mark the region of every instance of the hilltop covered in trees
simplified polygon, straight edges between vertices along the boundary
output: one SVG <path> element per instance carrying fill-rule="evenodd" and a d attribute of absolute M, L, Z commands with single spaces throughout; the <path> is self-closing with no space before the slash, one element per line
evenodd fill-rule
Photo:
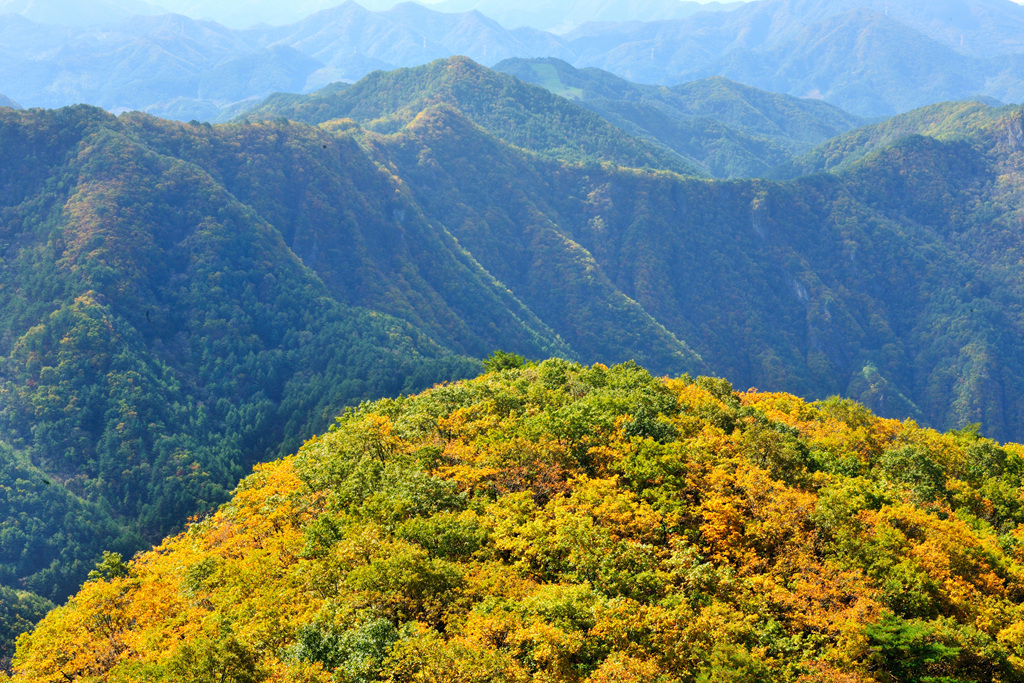
<path fill-rule="evenodd" d="M 413 396 L 368 403 L 339 417 L 328 433 L 307 442 L 295 456 L 258 467 L 220 511 L 128 563 L 109 554 L 79 594 L 19 640 L 14 681 L 472 681 L 622 682 L 627 681 L 1011 681 L 1024 676 L 1024 511 L 1019 494 L 1024 465 L 1020 446 L 1001 446 L 968 429 L 942 434 L 908 422 L 882 419 L 842 398 L 810 403 L 784 393 L 734 392 L 726 381 L 706 377 L 657 380 L 634 364 L 585 367 L 557 359 L 530 366 L 503 355 L 504 370 Z"/>

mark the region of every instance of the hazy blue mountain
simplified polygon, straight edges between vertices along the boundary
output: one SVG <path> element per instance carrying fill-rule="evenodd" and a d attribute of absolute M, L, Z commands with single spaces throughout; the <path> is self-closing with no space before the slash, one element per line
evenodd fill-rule
<path fill-rule="evenodd" d="M 720 75 L 765 89 L 800 96 L 820 97 L 853 113 L 870 116 L 886 115 L 939 101 L 985 94 L 1006 101 L 1018 101 L 1024 96 L 1022 63 L 1016 29 L 1024 20 L 1024 8 L 1006 0 L 963 0 L 954 5 L 949 2 L 907 4 L 895 13 L 881 0 L 760 0 L 726 13 L 701 13 L 682 20 L 645 23 L 586 25 L 563 36 L 576 54 L 573 64 L 600 67 L 635 81 L 664 84 Z M 968 44 L 987 46 L 969 53 Z M 964 16 L 976 17 L 970 21 L 958 21 Z"/>
<path fill-rule="evenodd" d="M 214 21 L 233 28 L 240 29 L 249 28 L 257 24 L 282 25 L 293 23 L 321 10 L 328 9 L 338 4 L 340 0 L 296 0 L 288 2 L 277 0 L 218 0 L 214 2 L 199 0 L 167 0 L 159 3 L 168 10 L 197 19 Z"/>
<path fill-rule="evenodd" d="M 818 0 L 773 0 L 759 3 L 776 11 L 784 7 L 790 16 L 798 21 L 809 18 L 819 21 L 832 14 L 862 8 L 872 9 L 916 30 L 937 41 L 964 53 L 982 57 L 1024 52 L 1024 12 L 1018 3 L 1007 0 L 833 0 L 823 4 Z"/>
<path fill-rule="evenodd" d="M 526 26 L 558 33 L 567 31 L 587 22 L 620 22 L 680 19 L 701 12 L 713 12 L 731 10 L 741 6 L 743 2 L 717 2 L 702 3 L 685 0 L 633 0 L 626 2 L 619 0 L 512 0 L 443 0 L 431 5 L 432 9 L 448 12 L 477 10 L 511 28 Z"/>
<path fill-rule="evenodd" d="M 437 11 L 454 13 L 478 10 L 509 28 L 528 26 L 545 30 L 565 30 L 588 21 L 645 21 L 681 18 L 700 11 L 717 11 L 733 8 L 743 3 L 736 1 L 701 3 L 690 0 L 601 0 L 597 2 L 582 0 L 562 0 L 558 2 L 478 0 L 423 0 L 419 3 Z M 340 0 L 298 0 L 291 2 L 276 0 L 219 0 L 215 3 L 197 0 L 162 0 L 156 4 L 165 10 L 200 20 L 211 20 L 233 28 L 244 29 L 260 24 L 279 26 L 295 23 L 315 13 L 341 4 Z M 360 0 L 360 5 L 372 11 L 388 10 L 399 4 L 401 0 Z M 7 0 L 0 7 L 11 6 L 8 11 L 22 13 L 22 8 L 41 4 L 30 0 Z M 131 5 L 133 0 L 95 0 L 96 5 Z M 30 18 L 45 21 L 47 16 L 36 10 Z M 134 0 L 135 4 L 145 5 L 139 0 Z"/>
<path fill-rule="evenodd" d="M 62 43 L 39 42 L 40 38 L 53 40 L 53 28 L 30 23 L 19 17 L 0 18 L 0 34 L 21 33 L 33 36 L 23 41 L 23 52 L 16 56 L 8 53 L 0 63 L 0 79 L 10 96 L 27 106 L 55 107 L 72 102 L 88 102 L 111 110 L 136 109 L 160 110 L 167 103 L 182 97 L 197 98 L 202 75 L 231 58 L 256 51 L 236 33 L 217 24 L 196 21 L 179 15 L 162 15 L 151 17 L 138 16 L 102 29 L 70 29 L 56 35 L 66 37 Z M 290 78 L 269 85 L 270 91 L 295 84 Z"/>
<path fill-rule="evenodd" d="M 937 102 L 983 92 L 988 85 L 985 80 L 1002 68 L 1002 58 L 986 61 L 964 55 L 874 10 L 858 9 L 807 26 L 791 38 L 759 50 L 740 49 L 689 73 L 699 76 L 718 74 L 744 82 L 760 84 L 767 89 L 823 99 L 863 115 L 887 115 Z"/>
<path fill-rule="evenodd" d="M 55 107 L 82 101 L 114 111 L 138 109 L 183 120 L 195 118 L 209 120 L 237 111 L 237 103 L 279 91 L 305 92 L 339 80 L 357 80 L 370 71 L 417 65 L 461 53 L 488 64 L 508 58 L 546 54 L 573 56 L 557 36 L 531 29 L 508 30 L 477 12 L 445 15 L 408 2 L 386 12 L 371 12 L 351 1 L 285 27 L 263 27 L 241 31 L 179 15 L 139 16 L 100 28 L 65 28 L 35 23 L 15 14 L 0 16 L 0 78 L 8 95 L 28 106 Z"/>
<path fill-rule="evenodd" d="M 151 15 L 164 13 L 168 11 L 156 3 L 152 3 L 145 0 L 0 0 L 0 14 L 18 14 L 30 20 L 44 23 L 75 26 L 102 24 L 120 21 L 135 15 Z"/>
<path fill-rule="evenodd" d="M 826 140 L 862 124 L 865 120 L 822 102 L 769 93 L 718 77 L 668 88 L 632 83 L 600 69 L 576 69 L 564 61 L 553 59 L 527 60 L 516 59 L 501 62 L 494 68 L 546 88 L 552 92 L 580 103 L 631 134 L 656 142 L 690 159 L 717 177 L 757 176 Z"/>
<path fill-rule="evenodd" d="M 0 107 L 7 107 L 17 109 L 22 108 L 15 101 L 1 94 L 0 95 Z"/>
<path fill-rule="evenodd" d="M 323 63 L 323 71 L 314 75 L 314 85 L 322 85 L 339 80 L 357 80 L 371 70 L 415 66 L 455 55 L 463 55 L 489 65 L 510 57 L 526 57 L 541 54 L 572 58 L 572 53 L 556 36 L 532 29 L 509 31 L 496 22 L 475 11 L 454 14 L 437 12 L 411 2 L 403 3 L 388 11 L 372 12 L 350 0 L 342 5 L 316 14 L 290 26 L 248 32 L 260 44 L 287 44 Z"/>
<path fill-rule="evenodd" d="M 638 83 L 670 85 L 718 75 L 765 90 L 822 99 L 861 116 L 884 116 L 939 101 L 988 96 L 1003 101 L 1024 100 L 1024 56 L 1018 54 L 1024 9 L 1006 0 L 963 0 L 957 5 L 916 1 L 886 15 L 884 0 L 758 0 L 729 11 L 700 11 L 681 18 L 649 22 L 590 22 L 562 36 L 532 28 L 509 29 L 479 10 L 448 14 L 408 1 L 385 11 L 371 11 L 350 0 L 285 26 L 258 25 L 241 31 L 179 15 L 138 16 L 100 27 L 42 25 L 17 14 L 0 15 L 0 78 L 6 94 L 25 105 L 51 107 L 86 101 L 114 111 L 138 109 L 175 118 L 216 120 L 237 113 L 240 102 L 254 102 L 276 91 L 309 92 L 336 81 L 355 81 L 372 71 L 420 65 L 460 54 L 488 66 L 510 58 L 559 58 L 577 67 L 597 67 Z M 659 7 L 685 13 L 689 4 L 652 0 L 630 11 L 652 13 Z M 624 5 L 608 3 L 589 8 L 592 16 L 616 16 Z M 551 13 L 584 11 L 584 4 L 574 2 L 546 7 Z M 514 6 L 539 10 L 534 3 Z M 498 5 L 486 4 L 484 10 L 497 11 Z"/>

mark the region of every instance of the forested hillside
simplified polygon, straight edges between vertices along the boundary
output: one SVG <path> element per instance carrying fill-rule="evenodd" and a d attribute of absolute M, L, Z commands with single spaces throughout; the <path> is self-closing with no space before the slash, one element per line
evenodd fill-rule
<path fill-rule="evenodd" d="M 526 366 L 507 354 L 491 359 L 498 373 L 349 411 L 292 457 L 258 467 L 220 511 L 130 562 L 109 554 L 77 595 L 19 641 L 14 680 L 35 683 L 68 681 L 390 681 L 609 683 L 739 681 L 771 683 L 929 681 L 992 683 L 1024 678 L 1024 573 L 1021 446 L 1000 446 L 968 429 L 941 434 L 909 422 L 880 419 L 855 403 L 836 398 L 810 404 L 784 393 L 736 392 L 723 379 L 655 379 L 634 364 L 585 367 L 557 359 Z"/>
<path fill-rule="evenodd" d="M 476 374 L 491 351 L 612 364 L 634 359 L 658 374 L 717 374 L 740 386 L 793 392 L 815 400 L 837 394 L 860 400 L 880 414 L 950 430 L 980 422 L 980 434 L 1007 441 L 1024 439 L 1024 272 L 1017 256 L 1024 188 L 1023 110 L 958 104 L 908 115 L 908 136 L 871 128 L 872 151 L 837 171 L 786 181 L 712 181 L 657 168 L 658 156 L 576 105 L 461 58 L 312 97 L 286 98 L 291 111 L 324 123 L 314 126 L 286 120 L 213 126 L 171 122 L 138 113 L 117 116 L 84 106 L 53 111 L 0 108 L 0 500 L 0 586 L 17 591 L 25 612 L 0 615 L 2 646 L 36 614 L 74 591 L 105 548 L 128 555 L 220 503 L 251 464 L 293 451 L 345 407 Z M 448 97 L 483 85 L 494 98 Z"/>
<path fill-rule="evenodd" d="M 273 226 L 240 199 L 246 186 L 265 203 L 259 208 L 273 217 L 271 184 L 288 197 L 261 151 L 279 150 L 285 130 L 269 127 L 196 129 L 146 118 L 118 118 L 83 107 L 50 112 L 0 112 L 0 140 L 5 162 L 0 173 L 0 246 L 3 256 L 0 268 L 0 496 L 0 583 L 59 601 L 75 590 L 104 548 L 131 552 L 153 542 L 193 514 L 220 503 L 251 464 L 294 448 L 347 404 L 428 386 L 439 380 L 474 374 L 479 364 L 455 351 L 404 321 L 345 301 L 300 261 L 285 241 L 285 219 Z M 363 228 L 381 233 L 368 213 L 376 200 L 389 217 L 377 219 L 398 226 L 390 212 L 403 206 L 397 187 L 361 156 L 358 148 L 308 129 L 290 138 L 306 164 L 309 149 L 349 171 L 368 188 L 387 189 L 378 200 L 364 199 Z M 242 159 L 216 155 L 230 169 L 235 195 L 200 166 L 168 153 L 175 143 L 208 154 L 215 149 L 201 135 L 219 138 L 225 147 L 246 151 Z M 369 272 L 358 295 L 399 298 L 397 277 L 375 291 Z M 536 353 L 559 344 L 532 343 L 537 334 L 514 318 L 523 346 Z M 510 298 L 478 271 L 467 269 L 496 298 Z M 493 330 L 504 340 L 518 334 L 496 319 Z M 477 355 L 498 342 L 484 338 L 472 352 Z M 412 283 L 421 298 L 430 294 L 421 281 Z M 347 157 L 364 159 L 348 168 Z"/>
<path fill-rule="evenodd" d="M 705 171 L 676 151 L 632 137 L 592 112 L 509 75 L 488 69 L 466 58 L 456 57 L 437 61 L 422 67 L 385 72 L 374 72 L 350 88 L 330 87 L 305 97 L 281 95 L 271 97 L 239 117 L 243 120 L 269 120 L 281 117 L 314 125 L 337 119 L 353 119 L 372 131 L 393 132 L 407 124 L 426 108 L 447 104 L 458 109 L 477 125 L 510 144 L 553 158 L 569 161 L 608 161 L 618 166 L 658 168 L 688 175 L 707 175 Z"/>
<path fill-rule="evenodd" d="M 634 136 L 660 144 L 693 161 L 715 177 L 756 177 L 827 140 L 866 122 L 862 119 L 818 100 L 802 99 L 762 91 L 719 77 L 715 77 L 667 88 L 633 83 L 596 68 L 577 70 L 562 60 L 551 58 L 533 60 L 513 59 L 500 62 L 494 68 L 540 86 L 583 105 Z"/>
<path fill-rule="evenodd" d="M 990 136 L 998 136 L 1000 128 L 1005 127 L 1005 133 L 1011 144 L 1010 136 L 1016 137 L 1013 124 L 1007 122 L 1019 108 L 1012 106 L 994 107 L 980 101 L 963 101 L 938 103 L 889 118 L 880 123 L 861 127 L 830 139 L 813 149 L 769 171 L 765 176 L 779 179 L 845 169 L 872 152 L 887 147 L 906 137 L 918 135 L 944 140 L 953 140 L 984 131 Z"/>
<path fill-rule="evenodd" d="M 353 134 L 403 180 L 427 215 L 437 218 L 471 254 L 585 358 L 598 351 L 595 341 L 607 344 L 609 328 L 628 335 L 637 325 L 617 325 L 615 310 L 582 313 L 615 292 L 677 339 L 694 349 L 710 368 L 743 385 L 782 387 L 810 397 L 838 393 L 859 398 L 885 414 L 913 415 L 931 424 L 953 426 L 980 421 L 989 434 L 1013 439 L 1022 431 L 1016 406 L 1020 379 L 1018 269 L 995 247 L 1013 227 L 1020 158 L 1015 141 L 1020 111 L 975 104 L 945 105 L 908 114 L 892 122 L 846 134 L 829 145 L 877 137 L 876 154 L 834 176 L 808 177 L 786 185 L 765 182 L 717 183 L 587 165 L 574 168 L 523 153 L 484 133 L 477 121 L 507 144 L 522 129 L 502 129 L 473 109 L 480 101 L 468 99 L 470 114 L 434 103 L 456 88 L 420 86 L 400 119 L 381 125 L 382 100 L 396 89 L 373 87 L 374 80 L 339 93 L 288 99 L 284 109 L 269 103 L 264 115 L 290 115 Z M 437 83 L 427 76 L 447 67 L 454 79 L 467 65 L 455 59 L 418 72 L 420 83 Z M 647 352 L 643 361 L 659 372 L 673 370 Z M 360 111 L 355 94 L 366 92 L 370 107 Z M 561 151 L 538 145 L 545 157 Z M 338 113 L 355 120 L 330 121 Z M 634 343 L 623 337 L 622 351 Z"/>

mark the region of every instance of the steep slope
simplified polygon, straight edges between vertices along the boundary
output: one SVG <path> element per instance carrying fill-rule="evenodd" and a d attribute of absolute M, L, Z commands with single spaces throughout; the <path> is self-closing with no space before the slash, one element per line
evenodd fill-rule
<path fill-rule="evenodd" d="M 1019 542 L 1024 515 L 1019 495 L 1024 469 L 1020 446 L 1001 447 L 969 430 L 943 434 L 872 415 L 856 403 L 835 399 L 813 404 L 778 393 L 735 393 L 726 381 L 704 377 L 657 380 L 633 364 L 585 367 L 557 360 L 520 368 L 506 358 L 504 371 L 408 397 L 369 404 L 342 416 L 328 433 L 307 443 L 295 456 L 258 468 L 220 511 L 128 563 L 110 554 L 81 592 L 18 643 L 14 682 L 51 683 L 68 680 L 216 680 L 223 671 L 239 681 L 505 681 L 569 683 L 739 681 L 884 683 L 890 681 L 1013 681 L 1024 677 L 1021 600 L 1024 572 Z"/>
<path fill-rule="evenodd" d="M 372 137 L 366 141 L 389 166 L 397 169 L 424 210 L 449 227 L 460 244 L 584 358 L 635 359 L 665 373 L 704 367 L 683 336 L 669 331 L 613 279 L 591 252 L 573 235 L 559 210 L 557 192 L 559 174 L 568 170 L 501 144 L 453 109 L 435 108 L 420 114 L 405 130 L 391 137 Z M 630 171 L 615 171 L 628 179 Z"/>
<path fill-rule="evenodd" d="M 578 102 L 631 134 L 657 142 L 701 165 L 716 177 L 755 177 L 791 157 L 863 123 L 862 119 L 819 101 L 799 99 L 762 91 L 717 77 L 669 88 L 635 84 L 598 69 L 577 70 L 562 60 L 506 60 L 493 67 Z"/>
<path fill-rule="evenodd" d="M 0 106 L 5 107 L 9 107 L 15 109 L 20 109 L 21 107 L 13 100 L 1 94 L 0 95 Z"/>
<path fill-rule="evenodd" d="M 459 109 L 478 125 L 508 143 L 553 158 L 569 161 L 608 161 L 620 166 L 657 168 L 690 175 L 704 175 L 703 171 L 674 152 L 635 139 L 596 115 L 541 88 L 527 84 L 511 76 L 490 70 L 466 58 L 457 57 L 433 62 L 423 67 L 371 74 L 352 87 L 341 90 L 333 88 L 292 102 L 273 100 L 244 113 L 243 118 L 254 120 L 281 117 L 316 125 L 334 119 L 353 119 L 371 130 L 396 130 L 430 106 L 445 104 Z"/>
<path fill-rule="evenodd" d="M 1014 108 L 994 108 L 981 102 L 966 101 L 940 103 L 895 116 L 881 123 L 862 127 L 829 140 L 813 150 L 769 172 L 768 177 L 788 178 L 845 168 L 872 152 L 892 144 L 904 137 L 915 135 L 924 135 L 941 139 L 950 139 L 963 136 L 966 131 L 977 131 L 998 126 L 1004 114 L 1012 114 Z"/>
<path fill-rule="evenodd" d="M 1005 139 L 1022 112 L 1011 110 L 991 127 L 962 131 L 972 142 L 913 138 L 839 177 L 813 177 L 781 184 L 763 182 L 719 183 L 604 168 L 567 169 L 503 148 L 453 111 L 428 111 L 398 134 L 366 138 L 366 144 L 403 178 L 424 210 L 448 226 L 460 243 L 585 357 L 593 340 L 605 340 L 617 316 L 595 312 L 592 284 L 606 281 L 645 314 L 699 354 L 709 368 L 744 386 L 771 386 L 818 397 L 839 393 L 862 399 L 884 414 L 914 416 L 931 424 L 953 426 L 982 421 L 989 433 L 1015 439 L 1024 426 L 1016 416 L 1024 375 L 1018 343 L 1022 321 L 1021 272 L 1010 251 L 992 261 L 1014 230 L 1020 161 Z M 588 263 L 584 277 L 573 276 L 563 263 Z M 631 325 L 620 324 L 617 339 L 627 341 Z"/>
<path fill-rule="evenodd" d="M 370 273 L 358 255 L 383 248 L 366 238 L 403 240 L 401 191 L 355 147 L 309 129 L 268 126 L 212 128 L 184 126 L 142 116 L 118 118 L 82 107 L 57 111 L 0 112 L 0 139 L 6 159 L 0 174 L 0 198 L 4 219 L 0 234 L 0 458 L 5 504 L 0 522 L 0 582 L 60 601 L 74 590 L 102 549 L 116 547 L 128 553 L 183 523 L 187 516 L 219 504 L 251 463 L 297 445 L 343 406 L 475 373 L 479 365 L 453 350 L 467 348 L 479 355 L 501 342 L 534 355 L 563 346 L 441 232 L 416 237 L 417 249 L 430 247 L 429 272 L 418 275 L 412 262 Z M 335 172 L 320 186 L 286 166 L 315 149 Z M 432 304 L 431 281 L 459 289 L 451 310 Z M 312 265 L 320 238 L 322 278 L 298 259 L 285 235 Z M 472 310 L 475 336 L 467 334 L 456 307 Z M 424 219 L 411 215 L 404 223 L 408 231 L 430 231 Z M 397 314 L 420 309 L 412 324 L 381 312 L 390 306 Z M 285 172 L 307 190 L 303 197 L 284 181 L 270 188 Z M 345 232 L 360 224 L 367 235 Z M 230 178 L 214 177 L 226 166 Z M 428 328 L 444 332 L 431 340 Z M 347 246 L 348 261 L 336 256 Z"/>

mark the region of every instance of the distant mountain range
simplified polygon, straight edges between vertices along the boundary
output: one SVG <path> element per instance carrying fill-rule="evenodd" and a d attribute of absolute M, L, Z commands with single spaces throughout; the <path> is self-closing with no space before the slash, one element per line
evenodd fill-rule
<path fill-rule="evenodd" d="M 890 6 L 883 0 L 757 0 L 727 11 L 690 12 L 692 5 L 653 0 L 636 5 L 636 13 L 687 15 L 667 20 L 586 23 L 562 35 L 526 27 L 510 29 L 477 10 L 451 14 L 408 2 L 385 11 L 370 11 L 350 1 L 286 25 L 235 29 L 178 15 L 136 16 L 101 26 L 74 27 L 34 23 L 36 5 L 8 5 L 21 13 L 0 16 L 0 79 L 8 95 L 28 106 L 54 107 L 82 101 L 116 111 L 138 109 L 181 120 L 227 120 L 246 105 L 276 91 L 309 92 L 335 81 L 355 81 L 373 70 L 412 66 L 455 55 L 465 55 L 486 66 L 508 59 L 558 58 L 577 68 L 596 67 L 635 82 L 670 86 L 718 75 L 763 90 L 823 100 L 860 116 L 887 116 L 936 102 L 984 96 L 1006 103 L 1024 100 L 1024 9 L 1009 0 L 910 0 Z M 478 7 L 511 21 L 512 7 L 539 13 L 539 3 L 509 5 L 463 0 L 445 0 L 444 8 Z M 581 18 L 585 9 L 581 3 L 554 4 L 544 16 Z M 589 10 L 592 17 L 622 18 L 621 5 L 610 3 Z M 117 4 L 111 17 L 135 5 Z M 198 13 L 194 4 L 180 9 Z"/>
<path fill-rule="evenodd" d="M 15 13 L 38 22 L 77 26 L 117 22 L 133 15 L 176 13 L 200 20 L 217 22 L 232 28 L 245 29 L 261 24 L 277 26 L 299 22 L 310 15 L 343 4 L 338 0 L 297 0 L 290 2 L 275 0 L 218 0 L 214 2 L 193 0 L 0 0 L 0 14 Z M 542 2 L 535 0 L 425 0 L 420 3 L 440 12 L 462 12 L 477 10 L 511 28 L 526 26 L 548 30 L 568 30 L 586 22 L 648 21 L 683 18 L 700 11 L 718 11 L 732 9 L 743 3 L 734 1 L 702 3 L 689 0 L 602 0 L 595 2 L 580 0 L 557 0 Z M 360 5 L 374 11 L 389 10 L 403 0 L 360 0 Z"/>
<path fill-rule="evenodd" d="M 530 27 L 562 34 L 587 23 L 645 22 L 682 19 L 701 12 L 717 12 L 735 9 L 743 5 L 742 1 L 711 2 L 703 3 L 686 0 L 589 0 L 441 0 L 428 6 L 435 10 L 449 12 L 478 11 L 510 28 Z"/>
<path fill-rule="evenodd" d="M 17 14 L 36 22 L 66 26 L 96 25 L 121 21 L 136 15 L 149 15 L 166 13 L 168 9 L 146 0 L 0 0 L 0 15 Z"/>

